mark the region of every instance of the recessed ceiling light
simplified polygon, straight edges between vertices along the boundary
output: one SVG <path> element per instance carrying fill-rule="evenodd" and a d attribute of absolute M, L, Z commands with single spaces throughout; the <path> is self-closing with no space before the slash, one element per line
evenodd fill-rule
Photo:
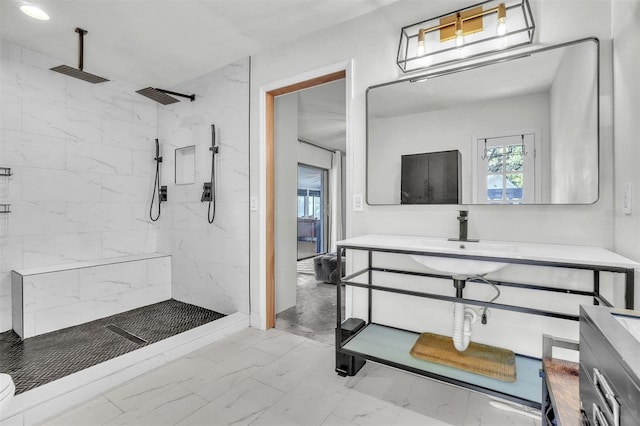
<path fill-rule="evenodd" d="M 47 13 L 46 14 L 43 10 L 36 6 L 27 2 L 20 2 L 18 5 L 20 10 L 25 14 L 33 18 L 40 20 L 48 20 L 50 19 Z"/>

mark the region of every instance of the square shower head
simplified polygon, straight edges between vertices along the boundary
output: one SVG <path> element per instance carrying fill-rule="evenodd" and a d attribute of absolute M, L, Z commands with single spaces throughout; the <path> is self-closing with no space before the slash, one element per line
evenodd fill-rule
<path fill-rule="evenodd" d="M 136 92 L 153 100 L 163 105 L 166 105 L 174 103 L 179 102 L 179 100 L 173 97 L 168 95 L 162 91 L 152 87 L 148 87 L 137 91 Z"/>
<path fill-rule="evenodd" d="M 61 73 L 65 75 L 80 79 L 92 83 L 100 83 L 109 81 L 108 79 L 86 72 L 82 70 L 65 65 L 60 65 L 49 69 Z"/>

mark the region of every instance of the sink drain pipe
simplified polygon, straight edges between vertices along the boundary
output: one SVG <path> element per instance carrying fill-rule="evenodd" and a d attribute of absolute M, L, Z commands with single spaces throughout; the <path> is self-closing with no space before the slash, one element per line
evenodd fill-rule
<path fill-rule="evenodd" d="M 454 305 L 453 338 L 454 347 L 460 352 L 463 352 L 468 348 L 472 334 L 471 329 L 471 325 L 477 321 L 478 315 L 474 309 L 467 307 L 463 303 L 455 302 Z M 465 280 L 458 279 L 454 278 L 454 285 L 456 289 L 456 297 L 462 298 L 463 293 L 463 289 L 465 286 Z"/>

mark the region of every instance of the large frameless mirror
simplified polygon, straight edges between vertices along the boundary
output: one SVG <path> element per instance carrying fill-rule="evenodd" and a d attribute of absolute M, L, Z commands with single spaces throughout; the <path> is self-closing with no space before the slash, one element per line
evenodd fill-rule
<path fill-rule="evenodd" d="M 599 56 L 597 39 L 590 38 L 516 54 L 508 57 L 434 74 L 373 86 L 367 90 L 367 203 L 374 204 L 590 204 L 598 200 L 599 123 L 598 84 Z"/>

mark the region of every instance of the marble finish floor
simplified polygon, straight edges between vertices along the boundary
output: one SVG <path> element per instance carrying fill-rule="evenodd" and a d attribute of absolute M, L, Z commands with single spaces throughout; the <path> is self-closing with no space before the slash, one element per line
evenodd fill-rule
<path fill-rule="evenodd" d="M 336 310 L 336 285 L 317 281 L 313 275 L 298 273 L 296 289 L 296 305 L 276 315 L 276 329 L 308 338 L 314 340 L 329 344 L 335 344 Z M 344 286 L 342 292 L 342 303 L 341 312 L 344 320 Z"/>
<path fill-rule="evenodd" d="M 41 423 L 45 425 L 281 425 L 462 425 L 521 425 L 532 426 L 541 425 L 538 420 L 492 408 L 486 396 L 368 362 L 356 377 L 342 378 L 334 372 L 334 348 L 330 345 L 278 330 L 261 331 L 248 328 L 110 390 L 84 404 Z"/>

